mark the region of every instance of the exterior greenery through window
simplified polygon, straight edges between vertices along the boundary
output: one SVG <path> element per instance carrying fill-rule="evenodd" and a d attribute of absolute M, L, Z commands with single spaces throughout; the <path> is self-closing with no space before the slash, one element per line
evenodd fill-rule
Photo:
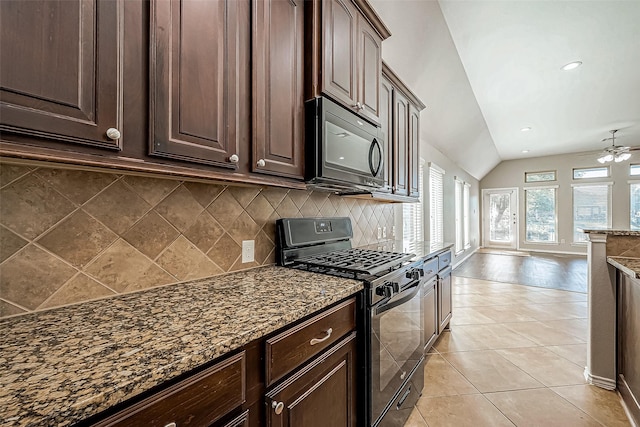
<path fill-rule="evenodd" d="M 528 242 L 545 243 L 557 243 L 557 186 L 547 187 L 525 188 L 526 220 L 525 240 Z"/>
<path fill-rule="evenodd" d="M 529 183 L 530 182 L 539 182 L 556 181 L 556 171 L 544 171 L 542 172 L 525 172 L 525 182 Z"/>
<path fill-rule="evenodd" d="M 599 178 L 605 178 L 610 176 L 608 167 L 594 167 L 592 168 L 579 168 L 573 169 L 573 179 L 578 179 Z"/>
<path fill-rule="evenodd" d="M 598 183 L 600 184 L 577 185 L 573 184 L 573 218 L 574 242 L 586 242 L 586 235 L 577 229 L 603 229 L 611 227 L 611 187 L 612 183 Z"/>

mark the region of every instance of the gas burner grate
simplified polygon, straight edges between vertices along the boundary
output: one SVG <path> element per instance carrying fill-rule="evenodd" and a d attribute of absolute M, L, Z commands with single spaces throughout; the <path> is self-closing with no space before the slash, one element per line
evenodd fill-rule
<path fill-rule="evenodd" d="M 330 270 L 336 270 L 358 274 L 367 274 L 372 275 L 399 267 L 404 262 L 413 258 L 415 254 L 409 254 L 390 252 L 361 249 L 344 249 L 346 250 L 335 251 L 318 255 L 300 258 L 296 260 L 297 263 L 308 267 L 321 267 Z"/>

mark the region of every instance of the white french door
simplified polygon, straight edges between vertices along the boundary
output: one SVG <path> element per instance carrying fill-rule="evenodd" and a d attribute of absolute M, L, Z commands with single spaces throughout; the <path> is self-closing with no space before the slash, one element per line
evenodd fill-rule
<path fill-rule="evenodd" d="M 507 188 L 505 189 L 487 189 L 483 190 L 483 246 L 490 248 L 517 249 L 518 211 L 518 188 Z"/>

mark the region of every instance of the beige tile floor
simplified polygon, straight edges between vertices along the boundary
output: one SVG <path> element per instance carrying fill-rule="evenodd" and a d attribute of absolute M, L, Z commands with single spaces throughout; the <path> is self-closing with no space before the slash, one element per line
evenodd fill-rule
<path fill-rule="evenodd" d="M 630 426 L 617 394 L 585 383 L 583 372 L 586 363 L 587 301 L 586 294 L 453 276 L 453 315 L 450 332 L 444 332 L 426 357 L 425 370 L 425 386 L 421 397 L 405 427 L 524 426 L 564 427 L 575 426 Z"/>

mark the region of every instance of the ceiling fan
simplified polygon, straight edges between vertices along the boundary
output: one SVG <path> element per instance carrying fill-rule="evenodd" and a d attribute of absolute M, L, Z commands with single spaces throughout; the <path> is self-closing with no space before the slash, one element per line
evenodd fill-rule
<path fill-rule="evenodd" d="M 631 157 L 630 151 L 640 149 L 640 147 L 634 147 L 615 145 L 615 135 L 618 130 L 610 130 L 612 137 L 603 139 L 602 142 L 611 140 L 612 144 L 610 147 L 605 148 L 597 159 L 598 162 L 602 164 L 613 161 L 617 162 L 621 162 L 627 160 Z"/>

